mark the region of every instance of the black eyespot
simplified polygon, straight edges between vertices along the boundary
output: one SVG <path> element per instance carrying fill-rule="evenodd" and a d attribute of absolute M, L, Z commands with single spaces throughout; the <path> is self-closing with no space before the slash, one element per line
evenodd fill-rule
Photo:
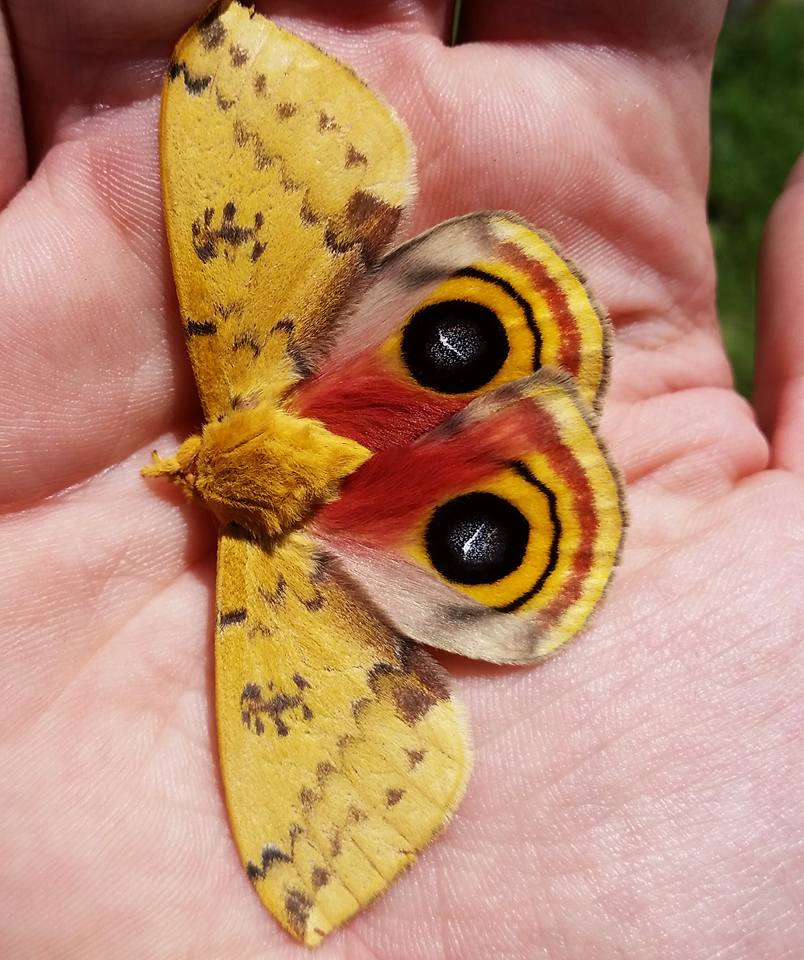
<path fill-rule="evenodd" d="M 426 306 L 417 312 L 405 327 L 402 338 L 402 356 L 411 374 L 421 385 L 440 392 L 453 394 L 476 390 L 488 383 L 502 367 L 509 353 L 509 345 L 505 328 L 493 310 L 483 305 L 467 301 L 451 300 Z"/>
<path fill-rule="evenodd" d="M 523 514 L 506 499 L 487 492 L 473 492 L 459 496 L 437 508 L 430 519 L 425 534 L 427 552 L 436 570 L 452 582 L 469 585 L 494 583 L 516 570 L 524 559 L 529 537 L 529 524 Z"/>

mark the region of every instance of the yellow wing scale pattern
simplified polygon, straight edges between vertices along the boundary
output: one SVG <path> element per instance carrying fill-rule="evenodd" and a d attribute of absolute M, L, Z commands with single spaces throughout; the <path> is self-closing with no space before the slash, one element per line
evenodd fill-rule
<path fill-rule="evenodd" d="M 161 120 L 162 177 L 166 224 L 182 317 L 205 414 L 209 420 L 240 404 L 256 403 L 265 385 L 278 395 L 325 349 L 335 316 L 364 271 L 390 240 L 412 188 L 412 159 L 405 128 L 349 69 L 236 1 L 215 5 L 178 43 L 165 82 Z M 284 376 L 280 375 L 285 355 L 290 359 Z"/>
<path fill-rule="evenodd" d="M 220 758 L 232 828 L 244 864 L 264 904 L 292 934 L 312 946 L 383 890 L 444 824 L 462 796 L 470 767 L 466 730 L 441 668 L 423 650 L 393 633 L 375 618 L 349 590 L 330 561 L 321 558 L 304 535 L 296 533 L 269 552 L 237 527 L 221 533 L 218 563 L 218 625 L 216 637 L 216 695 Z"/>
<path fill-rule="evenodd" d="M 181 317 L 207 424 L 178 451 L 187 455 L 159 463 L 150 473 L 168 473 L 197 494 L 200 457 L 191 443 L 208 452 L 217 426 L 229 444 L 226 456 L 243 451 L 263 435 L 248 433 L 261 411 L 284 408 L 288 391 L 328 353 L 337 322 L 349 327 L 347 302 L 369 290 L 350 320 L 354 329 L 335 349 L 361 342 L 366 331 L 353 318 L 366 309 L 371 327 L 393 320 L 392 310 L 372 310 L 422 298 L 416 287 L 432 281 L 433 254 L 441 265 L 441 287 L 431 297 L 461 299 L 472 293 L 504 317 L 518 355 L 535 357 L 531 312 L 543 333 L 539 361 L 567 368 L 589 403 L 597 406 L 606 379 L 609 327 L 578 276 L 546 239 L 515 219 L 498 213 L 462 218 L 432 232 L 430 250 L 419 262 L 416 241 L 392 254 L 376 274 L 373 272 L 414 191 L 412 152 L 403 123 L 348 68 L 234 0 L 216 3 L 178 42 L 162 91 L 161 156 L 165 219 Z M 260 540 L 230 520 L 246 522 L 237 512 L 220 517 L 215 654 L 216 715 L 221 769 L 233 835 L 245 868 L 261 900 L 291 934 L 312 947 L 386 888 L 446 823 L 463 795 L 471 765 L 468 732 L 446 675 L 427 652 L 393 628 L 333 558 L 322 552 L 293 519 L 292 532 Z M 566 443 L 581 446 L 557 395 L 556 422 L 568 433 Z M 305 486 L 291 470 L 275 470 L 276 489 Z M 504 370 L 501 383 L 530 373 L 527 363 Z M 231 468 L 232 482 L 257 475 Z M 245 424 L 241 439 L 232 439 L 239 417 Z M 405 272 L 408 258 L 416 284 Z"/>

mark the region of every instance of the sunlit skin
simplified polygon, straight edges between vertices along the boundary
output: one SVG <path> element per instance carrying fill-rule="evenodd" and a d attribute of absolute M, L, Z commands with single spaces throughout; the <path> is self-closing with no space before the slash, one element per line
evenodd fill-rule
<path fill-rule="evenodd" d="M 537 668 L 494 668 L 443 656 L 473 717 L 476 765 L 466 800 L 447 832 L 381 900 L 324 944 L 317 956 L 355 960 L 508 960 L 797 958 L 804 954 L 804 765 L 800 757 L 804 708 L 804 169 L 793 175 L 771 218 L 760 268 L 759 362 L 754 407 L 735 394 L 716 321 L 712 256 L 705 217 L 708 81 L 723 0 L 565 0 L 534 3 L 467 1 L 462 46 L 445 48 L 448 14 L 441 3 L 294 2 L 264 10 L 356 68 L 405 117 L 418 151 L 420 191 L 408 232 L 477 208 L 510 208 L 552 233 L 583 269 L 617 327 L 615 363 L 602 429 L 627 479 L 632 521 L 622 566 L 593 626 L 559 657 Z M 199 427 L 200 413 L 180 330 L 161 222 L 156 132 L 160 79 L 170 49 L 202 6 L 189 0 L 8 2 L 4 6 L 16 57 L 0 39 L 0 501 L 0 677 L 0 956 L 21 958 L 289 958 L 303 955 L 260 906 L 237 857 L 226 820 L 215 752 L 211 683 L 215 533 L 211 518 L 173 487 L 138 475 L 153 448 L 168 452 Z"/>

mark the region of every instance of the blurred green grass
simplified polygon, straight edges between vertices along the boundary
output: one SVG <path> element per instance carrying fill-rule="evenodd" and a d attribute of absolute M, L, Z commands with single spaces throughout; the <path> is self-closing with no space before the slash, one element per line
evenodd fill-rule
<path fill-rule="evenodd" d="M 763 2 L 734 4 L 718 45 L 713 82 L 712 105 L 713 150 L 709 202 L 710 223 L 718 267 L 718 302 L 724 338 L 735 373 L 737 387 L 744 393 L 749 393 L 753 373 L 755 332 L 756 260 L 766 217 L 799 153 L 804 149 L 804 4 L 799 0 L 767 0 Z"/>

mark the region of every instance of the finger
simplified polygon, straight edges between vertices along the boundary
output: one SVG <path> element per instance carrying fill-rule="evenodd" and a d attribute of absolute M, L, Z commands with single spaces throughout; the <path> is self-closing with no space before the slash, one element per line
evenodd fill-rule
<path fill-rule="evenodd" d="M 335 5 L 329 0 L 275 0 L 266 4 L 262 11 L 268 16 L 320 24 L 330 29 L 339 28 L 363 33 L 380 29 L 431 35 L 446 41 L 451 33 L 453 0 L 393 0 L 379 4 L 374 0 L 346 0 Z"/>
<path fill-rule="evenodd" d="M 157 102 L 147 102 L 99 121 L 87 139 L 72 141 L 49 153 L 32 180 L 0 217 L 0 257 L 3 295 L 0 299 L 0 325 L 5 346 L 0 360 L 0 505 L 33 501 L 88 477 L 190 416 L 194 408 L 193 393 L 174 305 L 162 233 L 156 146 Z"/>
<path fill-rule="evenodd" d="M 0 7 L 0 88 L 2 92 L 0 100 L 0 209 L 2 209 L 21 187 L 26 178 L 26 152 L 15 66 L 5 16 Z"/>
<path fill-rule="evenodd" d="M 72 126 L 101 106 L 106 109 L 146 98 L 158 91 L 165 63 L 176 41 L 204 9 L 196 0 L 149 1 L 133 4 L 109 4 L 102 0 L 72 0 L 59 4 L 33 4 L 23 0 L 10 0 L 9 8 L 25 96 L 25 110 L 28 135 L 35 161 Z M 261 11 L 293 29 L 307 26 L 299 32 L 324 39 L 334 28 L 344 34 L 335 44 L 343 48 L 351 38 L 359 38 L 365 59 L 380 53 L 385 41 L 408 34 L 447 38 L 451 21 L 452 0 L 398 0 L 380 5 L 367 0 L 347 0 L 334 6 L 319 0 L 283 0 L 259 5 Z"/>
<path fill-rule="evenodd" d="M 663 0 L 647 4 L 639 0 L 557 0 L 526 4 L 513 0 L 490 3 L 485 0 L 463 0 L 458 35 L 459 42 L 482 41 L 523 42 L 562 42 L 587 44 L 603 44 L 654 53 L 664 51 L 672 56 L 696 50 L 711 52 L 718 33 L 726 5 L 725 0 L 705 0 L 691 5 L 687 0 Z"/>
<path fill-rule="evenodd" d="M 769 218 L 760 258 L 759 272 L 758 333 L 754 401 L 761 425 L 771 441 L 771 465 L 804 475 L 804 314 L 802 308 L 804 291 L 804 155 L 799 160 Z"/>

